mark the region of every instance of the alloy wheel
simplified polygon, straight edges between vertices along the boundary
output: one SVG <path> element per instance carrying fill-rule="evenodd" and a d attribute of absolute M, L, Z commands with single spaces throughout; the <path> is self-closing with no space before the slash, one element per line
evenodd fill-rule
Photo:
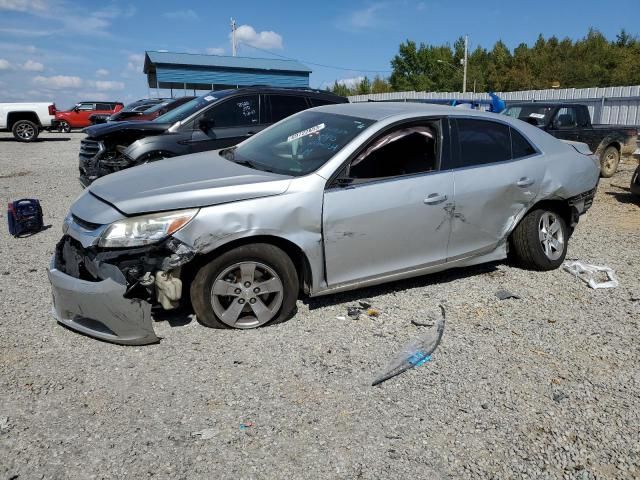
<path fill-rule="evenodd" d="M 215 314 L 222 322 L 231 327 L 244 329 L 257 327 L 266 324 L 276 316 L 282 304 L 284 289 L 282 281 L 276 272 L 270 267 L 262 263 L 253 261 L 234 263 L 217 276 L 211 287 L 211 304 Z"/>
<path fill-rule="evenodd" d="M 22 124 L 18 125 L 15 132 L 18 137 L 25 140 L 29 140 L 34 137 L 35 133 L 35 128 L 31 125 L 27 123 Z"/>
<path fill-rule="evenodd" d="M 605 165 L 607 170 L 609 170 L 615 167 L 617 163 L 618 159 L 618 157 L 615 151 L 611 151 L 606 155 L 605 160 Z"/>
<path fill-rule="evenodd" d="M 544 212 L 541 216 L 539 222 L 539 240 L 545 255 L 550 260 L 554 261 L 561 257 L 564 251 L 564 246 L 565 242 L 563 229 L 559 219 L 556 214 L 549 212 Z"/>

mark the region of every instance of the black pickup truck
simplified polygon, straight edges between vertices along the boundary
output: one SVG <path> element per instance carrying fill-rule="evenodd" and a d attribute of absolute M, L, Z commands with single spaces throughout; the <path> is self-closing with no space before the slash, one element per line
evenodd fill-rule
<path fill-rule="evenodd" d="M 552 135 L 560 139 L 582 142 L 587 144 L 600 159 L 601 167 L 601 176 L 606 178 L 610 177 L 616 172 L 621 156 L 633 153 L 637 147 L 636 143 L 639 138 L 638 127 L 621 125 L 592 125 L 589 111 L 586 105 L 571 103 L 555 103 L 529 102 L 527 103 L 510 103 L 502 113 L 526 121 L 543 129 Z"/>

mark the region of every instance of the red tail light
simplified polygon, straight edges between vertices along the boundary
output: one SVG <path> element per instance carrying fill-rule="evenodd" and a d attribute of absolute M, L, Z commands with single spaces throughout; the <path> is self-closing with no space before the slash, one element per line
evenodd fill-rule
<path fill-rule="evenodd" d="M 11 202 L 9 202 L 8 205 L 8 211 L 9 213 L 13 213 L 14 211 L 13 203 Z"/>
<path fill-rule="evenodd" d="M 48 111 L 49 115 L 55 115 L 56 113 L 56 109 L 55 104 L 53 104 L 48 106 Z"/>

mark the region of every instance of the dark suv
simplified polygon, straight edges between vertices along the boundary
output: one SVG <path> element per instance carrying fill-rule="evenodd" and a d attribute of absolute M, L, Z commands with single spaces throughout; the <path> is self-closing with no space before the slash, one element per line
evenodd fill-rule
<path fill-rule="evenodd" d="M 288 116 L 311 107 L 348 102 L 346 98 L 322 90 L 261 87 L 247 87 L 238 89 L 213 91 L 192 100 L 150 122 L 118 122 L 92 126 L 86 129 L 87 136 L 81 143 L 79 159 L 80 181 L 85 187 L 101 176 L 137 165 L 165 158 L 228 147 L 236 144 L 274 123 Z"/>

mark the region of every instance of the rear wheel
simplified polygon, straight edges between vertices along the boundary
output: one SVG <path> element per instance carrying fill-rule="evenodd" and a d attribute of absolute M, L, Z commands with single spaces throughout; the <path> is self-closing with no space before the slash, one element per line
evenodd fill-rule
<path fill-rule="evenodd" d="M 61 132 L 67 133 L 71 132 L 71 127 L 68 122 L 67 122 L 63 120 L 58 123 L 58 131 Z"/>
<path fill-rule="evenodd" d="M 569 233 L 564 219 L 555 211 L 541 208 L 532 211 L 524 217 L 511 236 L 511 244 L 516 262 L 526 268 L 542 271 L 556 269 L 562 264 L 566 255 Z"/>
<path fill-rule="evenodd" d="M 30 142 L 34 140 L 38 137 L 39 133 L 39 127 L 34 122 L 27 120 L 19 120 L 13 125 L 12 132 L 15 139 L 21 142 Z"/>
<path fill-rule="evenodd" d="M 225 252 L 200 269 L 191 285 L 191 300 L 198 320 L 205 325 L 214 328 L 231 328 L 248 329 L 283 322 L 291 316 L 295 309 L 298 291 L 298 277 L 293 263 L 287 254 L 277 247 L 269 244 L 250 244 Z"/>
<path fill-rule="evenodd" d="M 601 170 L 601 176 L 605 178 L 609 178 L 613 176 L 616 172 L 620 161 L 620 151 L 614 146 L 608 146 L 603 152 L 600 158 Z"/>

